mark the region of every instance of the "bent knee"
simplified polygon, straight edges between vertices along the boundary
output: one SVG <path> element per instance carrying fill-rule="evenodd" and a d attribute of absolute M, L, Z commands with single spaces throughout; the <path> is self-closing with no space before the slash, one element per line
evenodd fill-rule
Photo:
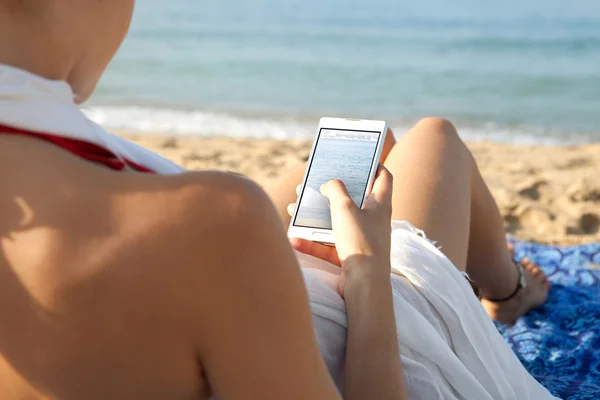
<path fill-rule="evenodd" d="M 420 120 L 417 123 L 409 132 L 419 144 L 419 146 L 437 151 L 442 151 L 458 155 L 464 156 L 464 159 L 470 162 L 474 162 L 472 154 L 460 137 L 454 125 L 449 120 L 438 117 L 428 117 Z"/>
<path fill-rule="evenodd" d="M 444 118 L 438 117 L 427 117 L 419 120 L 415 126 L 414 130 L 415 129 L 422 133 L 435 135 L 442 136 L 447 136 L 455 138 L 459 138 L 459 136 L 456 127 L 448 120 Z"/>

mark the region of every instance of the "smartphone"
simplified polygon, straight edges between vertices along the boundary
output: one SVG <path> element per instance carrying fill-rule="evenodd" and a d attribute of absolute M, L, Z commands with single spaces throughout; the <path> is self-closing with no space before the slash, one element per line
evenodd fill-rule
<path fill-rule="evenodd" d="M 370 193 L 376 174 L 387 130 L 387 122 L 381 121 L 334 118 L 322 118 L 319 123 L 315 140 L 309 157 L 308 164 L 288 232 L 288 237 L 296 237 L 328 244 L 335 244 L 328 199 L 320 193 L 320 186 L 331 180 L 338 179 L 344 183 L 351 197 L 358 207 L 362 208 L 364 202 Z"/>

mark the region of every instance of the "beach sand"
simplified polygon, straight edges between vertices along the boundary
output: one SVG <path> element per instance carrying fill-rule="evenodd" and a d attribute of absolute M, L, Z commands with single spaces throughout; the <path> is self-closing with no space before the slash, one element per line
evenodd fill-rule
<path fill-rule="evenodd" d="M 600 241 L 600 143 L 577 146 L 522 146 L 483 142 L 467 143 L 476 159 L 480 169 L 496 200 L 503 216 L 507 233 L 518 239 L 546 243 L 567 245 Z M 264 186 L 275 182 L 286 171 L 306 161 L 311 147 L 311 140 L 286 140 L 250 139 L 148 136 L 125 133 L 122 136 L 156 152 L 191 170 L 214 169 L 237 172 L 246 175 Z"/>

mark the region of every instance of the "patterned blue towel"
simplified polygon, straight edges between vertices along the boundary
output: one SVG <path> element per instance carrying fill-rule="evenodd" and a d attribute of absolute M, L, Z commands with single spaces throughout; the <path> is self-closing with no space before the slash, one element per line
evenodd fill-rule
<path fill-rule="evenodd" d="M 553 285 L 547 302 L 544 306 L 519 319 L 514 326 L 496 324 L 499 330 L 529 372 L 556 396 L 571 400 L 600 399 L 600 244 L 588 245 L 565 248 L 546 246 L 530 243 L 514 242 L 517 259 L 528 257 L 542 267 Z"/>

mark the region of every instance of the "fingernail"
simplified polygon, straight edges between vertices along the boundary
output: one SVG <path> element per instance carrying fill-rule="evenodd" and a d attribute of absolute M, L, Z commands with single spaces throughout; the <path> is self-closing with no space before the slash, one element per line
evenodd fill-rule
<path fill-rule="evenodd" d="M 296 205 L 295 203 L 292 203 L 288 205 L 287 209 L 288 215 L 289 213 L 291 217 L 293 215 L 295 211 Z"/>

